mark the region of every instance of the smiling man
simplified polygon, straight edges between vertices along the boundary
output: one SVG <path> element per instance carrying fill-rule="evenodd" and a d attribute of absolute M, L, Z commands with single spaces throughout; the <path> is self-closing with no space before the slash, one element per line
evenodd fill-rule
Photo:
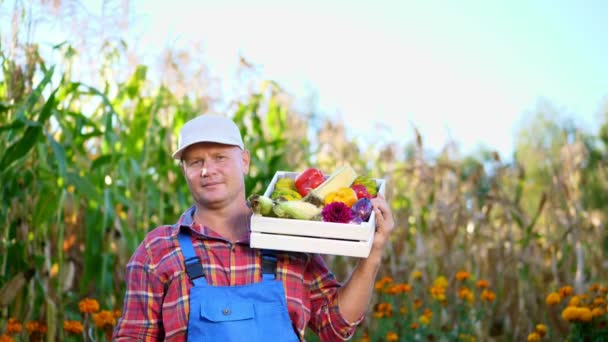
<path fill-rule="evenodd" d="M 345 285 L 338 282 L 320 255 L 277 251 L 271 252 L 249 248 L 251 209 L 247 206 L 244 179 L 249 170 L 250 154 L 244 147 L 238 127 L 229 119 L 220 115 L 205 114 L 188 121 L 180 130 L 179 148 L 172 156 L 181 161 L 181 168 L 195 204 L 183 213 L 176 224 L 158 227 L 147 234 L 130 259 L 126 271 L 126 291 L 123 314 L 114 332 L 114 339 L 118 341 L 269 341 L 302 341 L 308 326 L 324 341 L 349 340 L 368 308 L 375 279 L 387 241 L 394 224 L 390 209 L 382 196 L 372 199 L 377 219 L 377 231 L 369 258 L 361 259 Z"/>

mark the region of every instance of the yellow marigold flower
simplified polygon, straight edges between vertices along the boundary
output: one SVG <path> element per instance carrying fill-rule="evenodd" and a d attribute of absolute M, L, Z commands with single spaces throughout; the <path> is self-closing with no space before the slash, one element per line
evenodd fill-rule
<path fill-rule="evenodd" d="M 568 306 L 571 306 L 576 307 L 580 305 L 581 304 L 581 300 L 579 296 L 573 296 L 570 300 L 568 304 Z"/>
<path fill-rule="evenodd" d="M 63 329 L 67 332 L 73 334 L 80 334 L 82 333 L 84 329 L 83 324 L 79 321 L 71 320 L 67 320 L 63 322 Z"/>
<path fill-rule="evenodd" d="M 446 288 L 448 285 L 448 280 L 444 276 L 440 276 L 434 280 L 433 286 L 435 287 L 439 287 Z"/>
<path fill-rule="evenodd" d="M 419 317 L 419 322 L 424 325 L 428 325 L 430 322 L 430 318 L 424 315 L 423 315 Z"/>
<path fill-rule="evenodd" d="M 595 307 L 597 308 L 592 309 L 592 316 L 593 318 L 600 317 L 605 313 L 604 309 L 600 307 Z"/>
<path fill-rule="evenodd" d="M 116 320 L 112 312 L 111 312 L 107 310 L 103 310 L 97 314 L 93 314 L 93 320 L 95 324 L 98 328 L 102 328 L 106 326 L 114 326 L 116 322 Z"/>
<path fill-rule="evenodd" d="M 488 302 L 492 302 L 494 301 L 496 297 L 495 293 L 487 289 L 483 291 L 481 295 L 481 299 L 486 301 Z"/>
<path fill-rule="evenodd" d="M 4 334 L 0 336 L 0 342 L 13 342 L 14 340 L 13 338 L 7 335 Z"/>
<path fill-rule="evenodd" d="M 6 329 L 7 334 L 18 334 L 22 332 L 22 324 L 14 318 L 10 318 L 7 322 Z"/>
<path fill-rule="evenodd" d="M 470 276 L 469 272 L 463 271 L 458 271 L 455 276 L 456 280 L 461 281 L 462 281 L 466 280 L 470 278 Z"/>
<path fill-rule="evenodd" d="M 546 298 L 546 303 L 551 306 L 553 306 L 559 304 L 561 300 L 561 297 L 559 293 L 555 292 L 551 292 Z"/>
<path fill-rule="evenodd" d="M 541 336 L 537 333 L 535 332 L 533 332 L 528 335 L 527 340 L 529 342 L 539 342 L 541 340 Z"/>
<path fill-rule="evenodd" d="M 578 316 L 580 321 L 585 322 L 589 322 L 591 321 L 593 317 L 592 313 L 590 309 L 586 307 L 579 307 L 577 308 L 578 312 Z"/>
<path fill-rule="evenodd" d="M 545 336 L 546 335 L 548 330 L 546 326 L 543 324 L 537 324 L 535 328 L 535 332 L 539 334 L 541 337 L 541 338 Z"/>
<path fill-rule="evenodd" d="M 96 299 L 86 298 L 79 302 L 79 308 L 80 312 L 85 313 L 95 313 L 99 311 L 99 304 Z"/>
<path fill-rule="evenodd" d="M 415 271 L 412 273 L 413 279 L 418 280 L 422 278 L 422 272 L 420 271 Z"/>
<path fill-rule="evenodd" d="M 399 340 L 399 338 L 398 334 L 392 331 L 389 331 L 386 335 L 386 341 L 389 342 L 395 342 Z"/>
<path fill-rule="evenodd" d="M 460 334 L 459 335 L 459 341 L 468 342 L 475 342 L 476 340 L 475 336 L 471 335 L 467 335 L 467 334 L 462 333 Z"/>
<path fill-rule="evenodd" d="M 482 289 L 488 288 L 489 286 L 489 282 L 487 280 L 481 279 L 479 280 L 478 280 L 476 284 L 477 288 Z"/>
<path fill-rule="evenodd" d="M 411 329 L 414 330 L 418 329 L 419 328 L 419 324 L 417 323 L 411 323 L 410 326 Z"/>
<path fill-rule="evenodd" d="M 569 322 L 572 322 L 579 319 L 579 313 L 576 307 L 570 306 L 568 306 L 563 310 L 561 315 L 563 319 Z"/>
<path fill-rule="evenodd" d="M 558 291 L 561 297 L 564 298 L 573 294 L 574 292 L 573 287 L 571 286 L 562 286 Z"/>

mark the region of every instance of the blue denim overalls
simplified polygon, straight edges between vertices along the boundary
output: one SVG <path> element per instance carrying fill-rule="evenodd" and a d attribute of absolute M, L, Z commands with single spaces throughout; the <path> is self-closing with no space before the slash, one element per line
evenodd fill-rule
<path fill-rule="evenodd" d="M 289 317 L 282 281 L 275 281 L 276 256 L 267 250 L 262 253 L 263 278 L 261 282 L 246 285 L 234 286 L 212 286 L 207 284 L 200 259 L 195 254 L 188 228 L 184 227 L 180 231 L 178 238 L 185 262 L 186 271 L 190 280 L 193 284 L 190 293 L 189 305 L 190 309 L 187 336 L 188 341 L 277 341 L 300 341 L 293 328 Z"/>

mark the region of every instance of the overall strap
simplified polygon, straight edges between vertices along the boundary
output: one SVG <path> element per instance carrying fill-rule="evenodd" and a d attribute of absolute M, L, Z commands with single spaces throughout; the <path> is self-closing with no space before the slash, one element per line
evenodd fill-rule
<path fill-rule="evenodd" d="M 276 251 L 272 250 L 264 249 L 261 251 L 262 263 L 262 280 L 275 280 L 276 276 L 277 262 Z"/>
<path fill-rule="evenodd" d="M 196 285 L 205 284 L 206 280 L 203 272 L 203 268 L 201 263 L 199 259 L 194 250 L 191 239 L 191 235 L 189 233 L 187 228 L 180 228 L 180 231 L 178 235 L 178 241 L 180 245 L 184 258 L 186 272 L 191 282 Z"/>

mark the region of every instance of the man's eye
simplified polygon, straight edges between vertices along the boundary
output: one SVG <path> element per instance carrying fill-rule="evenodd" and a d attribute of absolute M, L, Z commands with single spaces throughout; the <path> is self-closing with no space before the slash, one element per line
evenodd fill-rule
<path fill-rule="evenodd" d="M 191 168 L 192 167 L 200 167 L 198 166 L 202 165 L 202 161 L 200 160 L 196 160 L 190 163 Z"/>
<path fill-rule="evenodd" d="M 219 155 L 217 156 L 216 157 L 217 160 L 223 160 L 227 158 L 223 155 Z"/>

